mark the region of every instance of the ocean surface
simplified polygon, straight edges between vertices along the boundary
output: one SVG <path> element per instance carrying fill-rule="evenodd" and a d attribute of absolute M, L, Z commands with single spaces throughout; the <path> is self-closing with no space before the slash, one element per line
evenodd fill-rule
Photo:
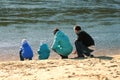
<path fill-rule="evenodd" d="M 20 43 L 23 38 L 27 39 L 29 43 L 36 54 L 36 52 L 41 42 L 46 42 L 49 46 L 50 47 L 53 41 L 53 39 L 54 35 L 52 33 L 53 29 L 57 27 L 58 28 L 64 32 L 70 39 L 70 40 L 74 48 L 74 42 L 76 38 L 76 36 L 73 30 L 73 26 L 77 25 L 81 26 L 83 30 L 87 32 L 94 38 L 96 46 L 96 50 L 110 50 L 110 52 L 113 50 L 119 50 L 120 48 L 120 0 L 0 0 L 0 54 L 8 54 L 10 53 L 14 54 L 18 54 Z"/>

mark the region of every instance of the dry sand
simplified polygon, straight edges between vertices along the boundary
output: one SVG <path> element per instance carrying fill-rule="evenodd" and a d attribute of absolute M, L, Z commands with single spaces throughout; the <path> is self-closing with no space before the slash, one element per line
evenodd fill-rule
<path fill-rule="evenodd" d="M 0 80 L 120 80 L 120 56 L 116 55 L 118 56 L 110 57 L 104 56 L 100 56 L 96 58 L 77 59 L 68 59 L 64 60 L 60 59 L 53 59 L 43 60 L 21 61 L 10 61 L 0 62 Z"/>

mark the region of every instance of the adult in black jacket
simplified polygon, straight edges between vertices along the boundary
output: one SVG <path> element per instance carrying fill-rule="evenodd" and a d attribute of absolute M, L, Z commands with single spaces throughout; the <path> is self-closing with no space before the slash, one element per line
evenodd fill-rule
<path fill-rule="evenodd" d="M 94 40 L 93 39 L 87 32 L 83 31 L 82 31 L 80 26 L 75 26 L 74 28 L 74 32 L 75 32 L 77 36 L 77 40 L 75 42 L 76 52 L 74 53 L 77 53 L 78 57 L 83 57 L 87 56 L 90 57 L 94 57 L 91 53 L 91 52 L 95 51 L 89 48 L 91 46 L 95 46 Z"/>

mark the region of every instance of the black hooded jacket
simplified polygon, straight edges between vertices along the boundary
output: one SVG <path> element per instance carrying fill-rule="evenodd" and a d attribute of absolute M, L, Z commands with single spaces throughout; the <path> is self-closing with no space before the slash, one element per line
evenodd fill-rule
<path fill-rule="evenodd" d="M 86 32 L 85 31 L 81 31 L 77 33 L 78 39 L 77 37 L 77 41 L 81 41 L 84 45 L 88 47 L 92 45 L 95 45 L 93 38 Z"/>

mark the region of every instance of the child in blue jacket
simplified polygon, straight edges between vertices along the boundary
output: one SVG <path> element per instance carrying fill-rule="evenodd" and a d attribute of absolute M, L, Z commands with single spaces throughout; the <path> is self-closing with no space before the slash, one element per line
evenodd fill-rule
<path fill-rule="evenodd" d="M 19 49 L 20 59 L 21 61 L 25 61 L 23 60 L 26 59 L 32 60 L 33 54 L 33 52 L 31 48 L 26 39 L 23 39 L 21 43 L 20 50 Z"/>
<path fill-rule="evenodd" d="M 54 29 L 53 33 L 54 35 L 54 39 L 53 43 L 51 47 L 53 51 L 54 51 L 61 56 L 62 59 L 68 58 L 68 55 L 72 52 L 73 48 L 69 40 L 68 36 L 63 33 L 63 32 L 56 28 L 57 29 Z"/>
<path fill-rule="evenodd" d="M 38 59 L 41 60 L 48 59 L 50 55 L 50 51 L 47 44 L 46 43 L 42 43 L 42 45 L 41 43 L 37 52 L 38 54 Z"/>

